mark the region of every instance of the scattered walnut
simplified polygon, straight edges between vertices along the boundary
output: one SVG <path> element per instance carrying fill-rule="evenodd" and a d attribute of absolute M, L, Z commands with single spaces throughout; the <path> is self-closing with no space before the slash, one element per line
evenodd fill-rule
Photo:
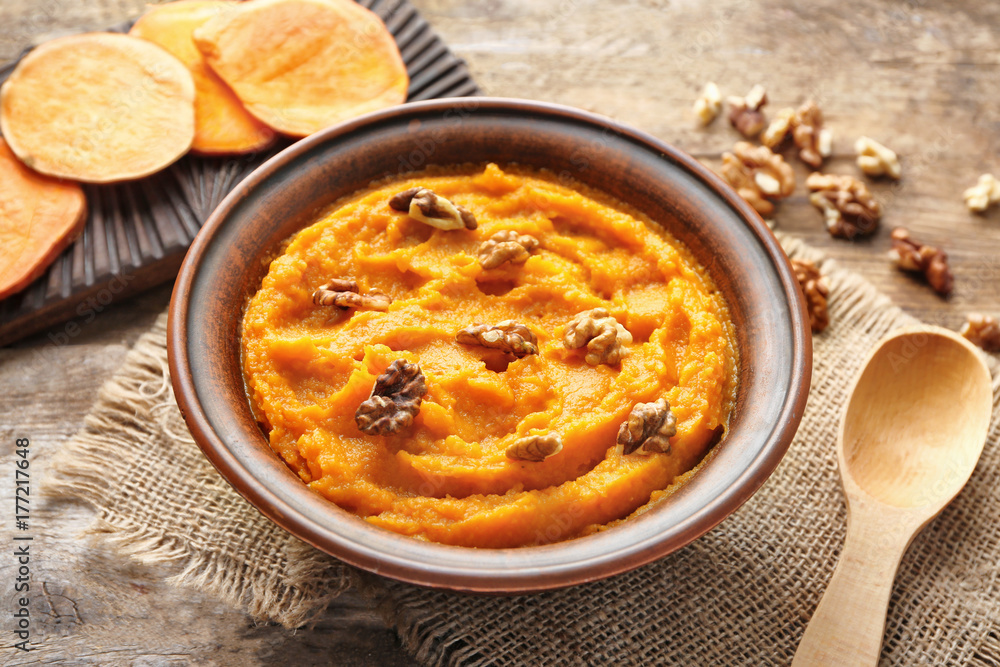
<path fill-rule="evenodd" d="M 828 301 L 829 288 L 827 278 L 821 275 L 818 269 L 812 262 L 792 259 L 791 263 L 794 273 L 806 300 L 807 308 L 811 329 L 815 332 L 822 332 L 829 324 Z"/>
<path fill-rule="evenodd" d="M 969 313 L 959 333 L 974 344 L 987 351 L 1000 351 L 1000 323 L 993 317 L 978 313 Z"/>
<path fill-rule="evenodd" d="M 409 213 L 410 217 L 436 228 L 444 230 L 467 229 L 477 229 L 477 223 L 474 215 L 462 206 L 458 205 L 426 188 L 414 187 L 396 194 L 389 201 L 389 206 L 396 210 Z"/>
<path fill-rule="evenodd" d="M 795 110 L 791 108 L 784 108 L 779 111 L 777 115 L 762 133 L 760 138 L 762 144 L 772 149 L 778 148 L 790 134 L 792 127 L 792 121 L 795 115 Z"/>
<path fill-rule="evenodd" d="M 763 216 L 770 216 L 774 210 L 774 204 L 769 200 L 785 198 L 793 193 L 795 185 L 795 177 L 793 171 L 780 155 L 774 153 L 765 146 L 754 146 L 746 142 L 738 142 L 734 147 L 732 152 L 723 153 L 722 175 L 752 207 Z"/>
<path fill-rule="evenodd" d="M 901 168 L 896 152 L 868 137 L 862 136 L 855 142 L 855 151 L 857 155 L 857 165 L 862 172 L 870 176 L 879 176 L 886 175 L 893 179 L 899 179 L 901 174 Z"/>
<path fill-rule="evenodd" d="M 631 411 L 627 420 L 621 425 L 617 437 L 617 443 L 622 453 L 626 455 L 636 452 L 641 454 L 662 453 L 671 453 L 669 438 L 676 434 L 676 418 L 670 409 L 669 402 L 663 398 L 651 403 L 637 403 Z"/>
<path fill-rule="evenodd" d="M 383 374 L 378 376 L 369 398 L 361 403 L 355 414 L 355 419 L 358 427 L 362 432 L 372 435 L 382 435 L 394 433 L 410 426 L 420 408 L 423 396 L 426 392 L 426 384 L 424 376 L 418 364 L 412 364 L 403 359 L 397 359 L 391 363 Z"/>
<path fill-rule="evenodd" d="M 461 330 L 456 335 L 456 341 L 463 344 L 478 345 L 489 348 L 501 350 L 518 358 L 538 353 L 537 338 L 534 333 L 524 325 L 510 320 L 506 320 L 494 325 L 476 324 Z"/>
<path fill-rule="evenodd" d="M 782 109 L 761 135 L 762 144 L 776 150 L 790 135 L 799 149 L 799 158 L 808 165 L 817 169 L 821 166 L 824 158 L 829 157 L 832 151 L 832 132 L 822 127 L 823 120 L 821 111 L 813 101 L 809 100 L 796 110 L 789 108 Z"/>
<path fill-rule="evenodd" d="M 823 128 L 823 118 L 821 110 L 811 99 L 797 109 L 791 122 L 793 139 L 799 150 L 799 156 L 802 161 L 815 169 L 819 169 L 822 165 L 823 160 L 832 153 L 832 135 L 829 130 Z"/>
<path fill-rule="evenodd" d="M 511 230 L 504 230 L 494 234 L 480 245 L 478 256 L 479 262 L 483 269 L 489 270 L 508 262 L 515 264 L 522 264 L 526 262 L 532 250 L 538 247 L 539 242 L 535 237 L 528 235 L 520 235 L 516 232 Z"/>
<path fill-rule="evenodd" d="M 953 288 L 953 277 L 947 262 L 947 255 L 943 250 L 927 245 L 920 244 L 911 238 L 908 230 L 902 227 L 896 227 L 891 234 L 892 249 L 888 252 L 890 259 L 901 269 L 908 271 L 918 271 L 922 272 L 933 289 L 940 294 L 947 295 Z"/>
<path fill-rule="evenodd" d="M 714 82 L 709 82 L 705 86 L 701 96 L 695 101 L 693 109 L 695 114 L 703 125 L 708 125 L 715 119 L 720 112 L 722 100 L 720 92 L 717 86 Z"/>
<path fill-rule="evenodd" d="M 875 231 L 881 212 L 880 206 L 863 182 L 849 175 L 824 174 L 816 172 L 807 177 L 806 185 L 811 191 L 810 202 L 823 212 L 829 233 L 835 237 L 851 239 L 858 235 L 868 235 Z"/>
<path fill-rule="evenodd" d="M 767 97 L 765 89 L 757 83 L 745 97 L 730 97 L 727 101 L 729 105 L 729 119 L 733 127 L 746 137 L 751 138 L 756 136 L 765 128 L 766 120 L 761 108 L 767 103 Z"/>
<path fill-rule="evenodd" d="M 1000 202 L 1000 182 L 991 174 L 984 174 L 980 176 L 976 185 L 965 190 L 963 194 L 966 204 L 970 211 L 977 212 L 985 211 L 990 205 Z"/>
<path fill-rule="evenodd" d="M 587 351 L 585 362 L 594 366 L 601 364 L 613 365 L 619 363 L 627 354 L 626 346 L 632 342 L 632 336 L 628 330 L 614 319 L 605 308 L 597 308 L 580 313 L 572 319 L 564 333 L 563 340 L 565 347 L 569 349 L 577 349 L 586 345 Z"/>
<path fill-rule="evenodd" d="M 351 279 L 332 279 L 311 294 L 314 305 L 329 306 L 333 305 L 345 309 L 352 308 L 359 309 L 385 311 L 392 302 L 392 298 L 385 294 L 375 291 L 360 295 L 357 283 Z"/>
<path fill-rule="evenodd" d="M 540 462 L 560 452 L 563 446 L 559 433 L 548 433 L 543 435 L 534 435 L 523 437 L 518 440 L 506 450 L 506 457 L 513 460 Z"/>

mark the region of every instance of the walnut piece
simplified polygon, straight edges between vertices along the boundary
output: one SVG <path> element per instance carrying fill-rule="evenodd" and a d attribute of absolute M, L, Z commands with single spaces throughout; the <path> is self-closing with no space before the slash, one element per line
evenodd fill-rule
<path fill-rule="evenodd" d="M 947 261 L 947 254 L 942 250 L 932 246 L 922 244 L 912 239 L 908 231 L 902 227 L 896 227 L 891 234 L 892 247 L 889 253 L 889 257 L 899 268 L 907 271 L 922 272 L 933 289 L 940 294 L 947 295 L 952 291 L 954 280 Z"/>
<path fill-rule="evenodd" d="M 855 151 L 857 155 L 857 165 L 862 172 L 869 176 L 875 177 L 884 175 L 894 179 L 899 179 L 901 174 L 901 167 L 896 153 L 887 147 L 866 136 L 862 136 L 855 142 Z"/>
<path fill-rule="evenodd" d="M 333 279 L 323 285 L 312 294 L 313 304 L 324 306 L 336 306 L 342 309 L 350 308 L 383 311 L 387 310 L 392 301 L 391 297 L 375 290 L 364 294 L 359 293 L 359 289 L 355 280 L 349 279 Z"/>
<path fill-rule="evenodd" d="M 535 237 L 528 235 L 521 235 L 511 230 L 504 230 L 494 234 L 480 245 L 478 256 L 478 260 L 483 269 L 490 270 L 508 262 L 514 264 L 522 264 L 526 262 L 532 250 L 538 247 L 539 242 Z"/>
<path fill-rule="evenodd" d="M 774 153 L 765 146 L 754 146 L 747 142 L 739 142 L 734 145 L 733 152 L 723 152 L 721 173 L 728 183 L 762 216 L 770 216 L 774 211 L 774 205 L 771 200 L 781 199 L 791 195 L 795 187 L 795 178 L 793 170 L 780 155 Z"/>
<path fill-rule="evenodd" d="M 600 364 L 614 365 L 620 362 L 627 354 L 626 346 L 632 342 L 632 334 L 611 316 L 604 307 L 578 313 L 569 323 L 563 337 L 564 346 L 569 349 L 576 349 L 587 346 L 585 360 L 589 365 L 596 366 Z"/>
<path fill-rule="evenodd" d="M 993 317 L 978 313 L 969 313 L 959 333 L 974 344 L 987 351 L 1000 351 L 1000 323 Z"/>
<path fill-rule="evenodd" d="M 726 100 L 729 106 L 729 121 L 745 137 L 752 138 L 758 135 L 765 128 L 766 120 L 761 108 L 767 103 L 767 97 L 765 89 L 758 83 L 749 92 L 745 97 L 732 96 Z"/>
<path fill-rule="evenodd" d="M 856 178 L 848 175 L 824 174 L 816 172 L 807 177 L 806 185 L 811 191 L 810 202 L 823 212 L 828 231 L 834 237 L 851 239 L 858 235 L 867 235 L 874 232 L 881 215 L 881 208 L 864 183 Z"/>
<path fill-rule="evenodd" d="M 761 110 L 767 102 L 766 90 L 758 83 L 748 93 L 745 97 L 732 96 L 727 99 L 729 107 L 729 118 L 731 125 L 747 138 L 755 137 L 763 130 L 766 124 L 766 118 Z"/>
<path fill-rule="evenodd" d="M 791 123 L 793 139 L 796 145 L 800 149 L 799 156 L 802 161 L 815 169 L 819 169 L 822 165 L 824 158 L 829 156 L 832 151 L 832 135 L 829 130 L 823 128 L 823 118 L 821 110 L 812 100 L 808 100 L 797 109 Z"/>
<path fill-rule="evenodd" d="M 489 348 L 501 350 L 518 358 L 538 353 L 537 338 L 533 332 L 524 325 L 510 320 L 506 320 L 494 325 L 476 324 L 461 330 L 456 335 L 456 341 L 463 344 L 478 345 Z"/>
<path fill-rule="evenodd" d="M 389 201 L 389 206 L 396 210 L 408 213 L 410 217 L 436 228 L 444 230 L 469 229 L 477 229 L 477 222 L 475 216 L 462 206 L 458 205 L 426 188 L 414 187 L 396 194 Z"/>
<path fill-rule="evenodd" d="M 792 128 L 792 121 L 795 116 L 795 110 L 791 108 L 782 108 L 778 113 L 776 117 L 769 123 L 767 127 L 762 133 L 760 137 L 762 144 L 772 149 L 777 149 L 790 135 Z"/>
<path fill-rule="evenodd" d="M 714 120 L 721 111 L 722 101 L 721 94 L 717 86 L 714 82 L 708 82 L 705 86 L 700 96 L 694 103 L 693 111 L 703 126 L 706 126 Z"/>
<path fill-rule="evenodd" d="M 563 447 L 561 436 L 557 433 L 548 433 L 543 435 L 534 435 L 523 437 L 518 440 L 506 450 L 506 457 L 513 460 L 536 462 L 540 462 L 560 452 Z"/>
<path fill-rule="evenodd" d="M 984 212 L 990 205 L 1000 202 L 1000 182 L 991 174 L 984 174 L 980 176 L 976 185 L 965 190 L 963 194 L 966 204 L 969 210 L 975 212 Z"/>
<path fill-rule="evenodd" d="M 762 144 L 776 150 L 790 135 L 799 149 L 799 157 L 806 164 L 816 169 L 820 168 L 824 159 L 830 156 L 832 149 L 832 133 L 824 127 L 822 113 L 813 100 L 808 100 L 796 110 L 789 108 L 782 109 L 761 135 Z"/>
<path fill-rule="evenodd" d="M 621 452 L 625 455 L 633 453 L 647 454 L 656 453 L 670 453 L 671 449 L 669 439 L 676 434 L 676 418 L 670 409 L 669 402 L 663 398 L 651 403 L 638 403 L 631 411 L 627 420 L 621 425 L 617 437 L 617 443 L 621 448 Z"/>
<path fill-rule="evenodd" d="M 390 364 L 382 375 L 378 376 L 368 399 L 362 402 L 355 413 L 356 424 L 362 432 L 372 435 L 383 435 L 395 433 L 409 427 L 420 408 L 423 396 L 426 392 L 426 382 L 420 367 L 403 359 L 397 359 Z"/>
<path fill-rule="evenodd" d="M 806 301 L 809 320 L 812 331 L 821 333 L 829 324 L 828 302 L 829 286 L 826 277 L 821 275 L 818 269 L 812 262 L 792 259 L 791 264 L 795 275 Z"/>

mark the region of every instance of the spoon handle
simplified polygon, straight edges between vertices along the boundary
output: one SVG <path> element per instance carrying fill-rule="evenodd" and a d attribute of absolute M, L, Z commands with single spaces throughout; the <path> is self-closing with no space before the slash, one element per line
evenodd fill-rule
<path fill-rule="evenodd" d="M 793 660 L 793 667 L 832 666 L 841 665 L 855 667 L 877 664 L 881 650 L 887 609 L 898 565 L 912 537 L 912 532 L 899 523 L 874 514 L 852 516 L 849 520 L 845 545 L 830 582 L 804 634 Z"/>

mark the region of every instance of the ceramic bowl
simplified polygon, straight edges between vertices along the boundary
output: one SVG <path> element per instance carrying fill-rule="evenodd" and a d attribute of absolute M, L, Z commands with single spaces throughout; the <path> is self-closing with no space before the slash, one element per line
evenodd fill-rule
<path fill-rule="evenodd" d="M 724 520 L 759 488 L 785 454 L 803 413 L 811 375 L 811 340 L 803 301 L 785 254 L 757 214 L 734 191 L 692 157 L 644 133 L 581 110 L 521 100 L 462 98 L 409 104 L 373 114 L 327 129 L 291 146 L 250 174 L 215 210 L 191 246 L 176 281 L 171 303 L 168 340 L 171 376 L 178 403 L 196 441 L 221 474 L 257 509 L 295 536 L 351 564 L 382 575 L 422 585 L 480 592 L 525 592 L 582 583 L 629 570 L 680 549 Z M 246 300 L 256 291 L 275 249 L 326 205 L 385 176 L 442 165 L 491 161 L 541 167 L 597 188 L 641 210 L 685 243 L 711 274 L 730 306 L 739 347 L 739 390 L 728 434 L 686 484 L 651 511 L 598 534 L 544 546 L 509 549 L 476 549 L 428 543 L 377 528 L 310 491 L 270 449 L 250 410 L 240 366 L 240 322 Z"/>

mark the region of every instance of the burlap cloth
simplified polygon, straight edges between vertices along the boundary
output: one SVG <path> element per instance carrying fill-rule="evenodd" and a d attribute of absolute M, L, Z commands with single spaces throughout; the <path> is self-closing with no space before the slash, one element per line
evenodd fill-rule
<path fill-rule="evenodd" d="M 555 664 L 787 665 L 830 577 L 844 540 L 846 509 L 839 483 L 834 444 L 845 392 L 870 346 L 892 328 L 916 322 L 868 284 L 791 238 L 782 241 L 791 255 L 820 260 L 832 283 L 830 329 L 816 337 L 813 382 L 807 409 L 791 449 L 767 483 L 748 503 L 714 530 L 681 551 L 641 569 L 597 583 L 531 596 L 484 597 L 429 590 L 361 573 L 301 543 L 265 519 L 222 480 L 191 439 L 174 402 L 167 376 L 164 315 L 136 344 L 118 375 L 106 384 L 82 432 L 65 448 L 46 485 L 49 493 L 81 498 L 95 507 L 99 516 L 94 527 L 122 552 L 142 562 L 177 562 L 174 583 L 211 592 L 255 616 L 293 626 L 310 622 L 345 586 L 354 585 L 371 598 L 419 662 L 432 665 Z M 914 542 L 900 566 L 888 614 L 883 664 L 1000 666 L 1000 447 L 997 442 L 1000 383 L 994 381 L 994 417 L 983 457 L 964 492 Z"/>

